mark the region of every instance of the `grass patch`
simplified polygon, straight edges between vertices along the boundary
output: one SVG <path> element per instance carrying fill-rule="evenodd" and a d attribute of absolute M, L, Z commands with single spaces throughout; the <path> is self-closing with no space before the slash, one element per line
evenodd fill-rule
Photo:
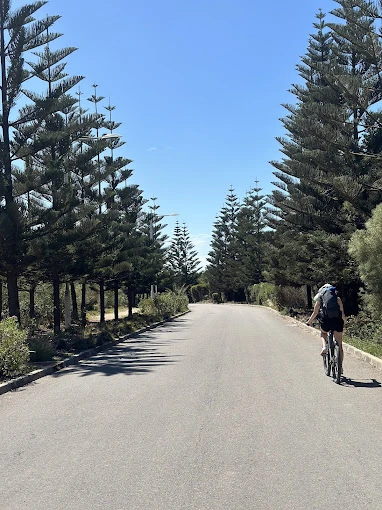
<path fill-rule="evenodd" d="M 382 358 L 382 344 L 374 342 L 370 340 L 366 340 L 353 337 L 348 337 L 344 334 L 344 342 L 354 347 L 372 355 L 377 357 Z"/>

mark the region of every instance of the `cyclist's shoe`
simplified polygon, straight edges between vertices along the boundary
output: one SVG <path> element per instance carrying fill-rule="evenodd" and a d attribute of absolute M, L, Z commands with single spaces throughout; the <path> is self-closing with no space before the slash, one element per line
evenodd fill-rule
<path fill-rule="evenodd" d="M 321 355 L 324 356 L 327 354 L 327 348 L 325 347 L 323 347 L 321 351 Z"/>

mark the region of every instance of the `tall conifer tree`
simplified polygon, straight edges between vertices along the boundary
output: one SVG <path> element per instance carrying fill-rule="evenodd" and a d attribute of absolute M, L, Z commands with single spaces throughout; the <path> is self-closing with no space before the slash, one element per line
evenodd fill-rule
<path fill-rule="evenodd" d="M 207 270 L 207 275 L 210 287 L 212 293 L 216 292 L 220 294 L 222 298 L 230 301 L 236 299 L 240 300 L 244 299 L 244 290 L 241 284 L 240 273 L 240 266 L 238 240 L 237 234 L 238 226 L 238 215 L 240 208 L 240 203 L 231 186 L 226 201 L 219 214 L 214 224 L 214 229 L 212 235 L 211 249 L 207 258 L 208 265 Z"/>
<path fill-rule="evenodd" d="M 175 227 L 172 241 L 166 257 L 168 266 L 174 275 L 175 282 L 180 286 L 188 286 L 196 283 L 200 262 L 193 244 L 190 239 L 189 233 L 186 224 L 181 227 L 177 220 Z"/>
<path fill-rule="evenodd" d="M 0 125 L 2 132 L 0 144 L 1 159 L 0 178 L 0 258 L 7 281 L 9 313 L 20 317 L 18 290 L 18 278 L 26 249 L 23 234 L 25 227 L 21 201 L 15 196 L 13 164 L 39 149 L 30 142 L 43 119 L 62 108 L 63 104 L 61 99 L 66 89 L 54 89 L 54 94 L 42 96 L 28 94 L 23 87 L 28 80 L 44 72 L 47 68 L 45 63 L 35 66 L 29 62 L 29 68 L 25 60 L 30 52 L 58 38 L 61 35 L 48 30 L 59 17 L 49 16 L 42 20 L 35 20 L 34 15 L 46 2 L 41 1 L 26 5 L 15 11 L 11 10 L 10 0 L 1 0 L 0 5 L 0 62 L 1 84 L 1 118 Z M 17 115 L 15 112 L 19 95 L 24 92 L 33 102 L 21 108 Z"/>

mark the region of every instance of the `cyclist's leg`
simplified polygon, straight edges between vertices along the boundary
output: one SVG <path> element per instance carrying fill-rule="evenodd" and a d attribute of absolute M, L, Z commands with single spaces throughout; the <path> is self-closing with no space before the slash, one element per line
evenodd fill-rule
<path fill-rule="evenodd" d="M 330 329 L 325 318 L 320 318 L 319 320 L 321 337 L 322 343 L 322 349 L 321 354 L 324 354 L 327 348 L 327 341 L 328 333 Z"/>
<path fill-rule="evenodd" d="M 323 330 L 322 328 L 320 329 L 321 335 L 322 345 L 322 349 L 321 353 L 324 353 L 327 348 L 327 338 L 328 332 Z"/>
<path fill-rule="evenodd" d="M 343 333 L 342 331 L 340 332 L 334 330 L 333 333 L 334 337 L 338 344 L 340 349 L 342 363 L 344 358 L 342 341 Z"/>
<path fill-rule="evenodd" d="M 340 318 L 336 320 L 335 328 L 334 326 L 333 331 L 334 337 L 338 344 L 340 348 L 341 357 L 342 363 L 344 358 L 343 351 L 343 343 L 342 345 L 343 331 L 344 323 L 342 319 L 343 318 Z"/>

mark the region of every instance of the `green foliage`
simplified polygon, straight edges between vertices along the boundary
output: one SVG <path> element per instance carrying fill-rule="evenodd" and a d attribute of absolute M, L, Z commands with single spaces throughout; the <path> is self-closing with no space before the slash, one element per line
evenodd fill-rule
<path fill-rule="evenodd" d="M 209 284 L 210 292 L 219 294 L 224 302 L 234 301 L 241 302 L 245 300 L 245 290 L 249 285 L 257 283 L 262 280 L 265 267 L 267 239 L 265 232 L 264 211 L 265 201 L 263 196 L 259 195 L 261 188 L 256 187 L 248 192 L 242 202 L 239 201 L 231 187 L 218 217 L 214 224 L 214 230 L 212 234 L 211 250 L 208 255 L 208 265 L 205 273 L 205 277 Z"/>
<path fill-rule="evenodd" d="M 141 313 L 147 316 L 157 317 L 158 316 L 158 312 L 156 308 L 154 300 L 151 298 L 148 298 L 141 300 L 139 304 L 139 308 Z"/>
<path fill-rule="evenodd" d="M 213 303 L 220 304 L 222 302 L 220 294 L 216 292 L 213 292 L 211 296 Z"/>
<path fill-rule="evenodd" d="M 28 342 L 30 351 L 30 361 L 35 362 L 43 362 L 53 360 L 56 353 L 55 345 L 50 335 L 38 335 L 30 338 Z"/>
<path fill-rule="evenodd" d="M 303 287 L 279 286 L 275 286 L 275 298 L 276 304 L 279 309 L 287 308 L 289 312 L 289 308 L 301 309 L 305 309 L 307 306 L 306 293 L 306 289 Z"/>
<path fill-rule="evenodd" d="M 84 334 L 83 330 L 79 328 L 72 327 L 67 330 L 62 332 L 61 332 L 53 337 L 54 341 L 57 351 L 69 352 L 71 353 L 86 350 L 95 347 L 97 342 L 97 336 Z"/>
<path fill-rule="evenodd" d="M 353 232 L 363 227 L 373 209 L 382 199 L 380 183 L 381 175 L 380 159 L 367 155 L 381 153 L 381 114 L 374 108 L 379 92 L 379 79 L 381 42 L 376 33 L 374 21 L 380 18 L 380 8 L 371 9 L 369 1 L 352 2 L 346 0 L 337 2 L 341 6 L 331 13 L 338 23 L 326 23 L 325 15 L 321 11 L 317 14 L 307 51 L 297 68 L 302 84 L 292 86 L 293 104 L 284 104 L 287 111 L 283 124 L 287 135 L 278 138 L 283 156 L 280 161 L 273 161 L 276 189 L 272 191 L 267 217 L 269 225 L 274 231 L 274 247 L 271 251 L 271 264 L 267 277 L 276 284 L 297 285 L 333 280 L 341 285 L 345 307 L 348 313 L 358 313 L 358 300 L 353 297 L 353 289 L 359 290 L 360 283 L 356 268 L 348 253 L 348 243 Z"/>
<path fill-rule="evenodd" d="M 261 282 L 250 287 L 249 298 L 250 302 L 260 305 L 270 306 L 274 306 L 276 302 L 276 285 L 269 283 Z"/>
<path fill-rule="evenodd" d="M 22 330 L 18 325 L 17 318 L 11 317 L 0 322 L 0 377 L 11 377 L 20 375 L 24 372 L 29 360 L 29 351 L 26 339 L 27 339 L 26 331 Z"/>
<path fill-rule="evenodd" d="M 199 302 L 207 298 L 209 294 L 209 287 L 207 283 L 202 283 L 191 286 L 190 291 L 191 297 L 194 303 Z"/>
<path fill-rule="evenodd" d="M 200 262 L 197 256 L 197 253 L 192 242 L 191 242 L 187 226 L 184 224 L 181 228 L 177 220 L 174 230 L 173 238 L 169 249 L 167 253 L 167 265 L 174 278 L 175 283 L 178 285 L 190 285 L 196 282 L 197 280 Z"/>
<path fill-rule="evenodd" d="M 249 289 L 248 297 L 249 301 L 255 304 L 268 306 L 282 310 L 290 310 L 290 308 L 295 308 L 299 309 L 307 307 L 306 296 L 306 291 L 304 287 L 299 287 L 285 286 L 262 282 L 251 287 Z"/>
<path fill-rule="evenodd" d="M 378 357 L 382 357 L 382 321 L 365 312 L 361 312 L 356 316 L 348 316 L 345 332 L 345 341 L 355 347 Z"/>
<path fill-rule="evenodd" d="M 111 343 L 114 339 L 112 333 L 106 330 L 102 331 L 97 335 L 96 341 L 96 345 L 103 345 L 107 343 Z"/>
<path fill-rule="evenodd" d="M 174 291 L 169 290 L 164 293 L 155 295 L 153 299 L 149 298 L 141 301 L 139 307 L 142 313 L 146 315 L 156 317 L 159 319 L 164 319 L 172 317 L 178 313 L 185 312 L 188 308 L 188 299 L 184 290 Z"/>
<path fill-rule="evenodd" d="M 369 292 L 366 299 L 373 310 L 377 313 L 382 313 L 382 274 L 381 270 L 382 264 L 382 204 L 375 208 L 372 214 L 372 218 L 367 221 L 365 229 L 356 231 L 351 238 L 349 245 L 349 252 L 358 263 L 360 275 L 366 286 L 366 288 Z"/>

